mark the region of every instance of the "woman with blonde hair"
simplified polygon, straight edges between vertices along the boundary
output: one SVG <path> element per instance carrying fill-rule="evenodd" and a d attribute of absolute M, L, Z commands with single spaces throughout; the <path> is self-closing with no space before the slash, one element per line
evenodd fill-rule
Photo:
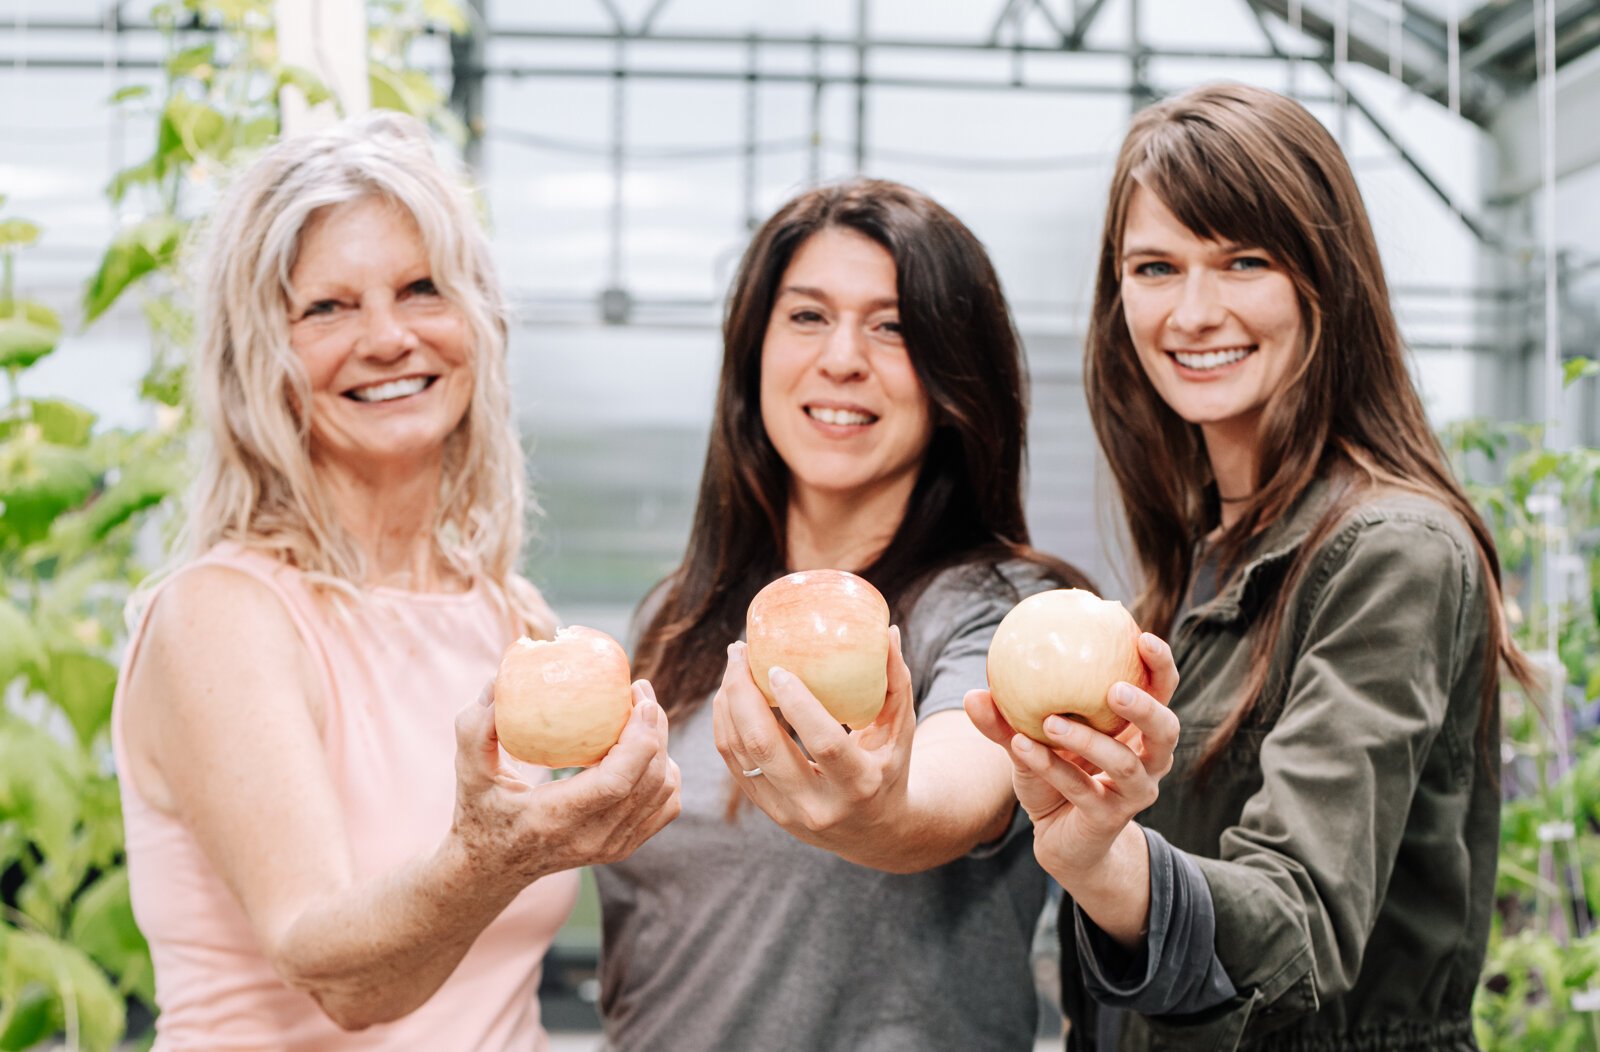
<path fill-rule="evenodd" d="M 1013 751 L 1015 791 L 1035 821 L 1035 855 L 1074 901 L 1062 914 L 1063 989 L 1071 1049 L 1465 1050 L 1475 1048 L 1470 1013 L 1491 920 L 1498 835 L 1498 672 L 1531 679 L 1501 616 L 1498 562 L 1489 532 L 1448 470 L 1409 374 L 1373 233 L 1350 168 L 1329 132 L 1298 103 L 1266 90 L 1225 83 L 1201 88 L 1145 109 L 1132 123 L 1113 174 L 1085 360 L 1091 415 L 1118 486 L 1144 584 L 1134 613 L 1144 627 L 1173 641 L 1181 742 L 1141 731 L 1118 740 L 1056 719 L 1048 751 L 1010 733 L 985 692 L 973 692 L 966 707 L 980 728 Z M 1138 723 L 1147 703 L 1122 704 L 1114 686 L 1113 703 Z"/>
<path fill-rule="evenodd" d="M 381 113 L 272 147 L 238 178 L 211 223 L 197 396 L 208 452 L 193 491 L 184 562 L 142 596 L 114 707 L 113 734 L 123 795 L 133 907 L 155 961 L 158 1049 L 522 1049 L 544 1047 L 536 993 L 542 955 L 576 899 L 576 866 L 622 858 L 677 815 L 678 772 L 666 753 L 666 718 L 643 682 L 619 744 L 594 768 L 562 782 L 504 759 L 495 737 L 490 681 L 502 649 L 519 634 L 549 635 L 554 616 L 517 571 L 524 491 L 505 370 L 506 316 L 486 245 L 466 192 L 437 162 L 425 130 L 410 118 Z"/>

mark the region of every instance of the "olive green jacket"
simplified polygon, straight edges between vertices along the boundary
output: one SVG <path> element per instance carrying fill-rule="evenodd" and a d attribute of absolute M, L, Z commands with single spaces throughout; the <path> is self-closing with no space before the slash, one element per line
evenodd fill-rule
<path fill-rule="evenodd" d="M 1469 531 L 1443 505 L 1421 496 L 1392 492 L 1368 498 L 1335 527 L 1295 586 L 1262 703 L 1204 784 L 1189 776 L 1208 736 L 1233 707 L 1247 679 L 1251 648 L 1246 632 L 1270 607 L 1293 561 L 1331 497 L 1320 484 L 1254 546 L 1254 554 L 1213 599 L 1183 613 L 1171 636 L 1182 681 L 1171 704 L 1183 723 L 1174 768 L 1142 822 L 1194 857 L 1209 887 L 1216 915 L 1215 952 L 1237 991 L 1235 999 L 1195 1016 L 1125 1019 L 1120 1049 L 1473 1050 L 1469 1011 L 1484 958 L 1493 905 L 1500 797 L 1476 744 L 1486 674 L 1488 609 L 1483 567 Z M 1092 1049 L 1095 1007 L 1082 988 L 1073 938 L 1063 939 L 1064 1003 L 1074 1022 L 1068 1048 Z"/>

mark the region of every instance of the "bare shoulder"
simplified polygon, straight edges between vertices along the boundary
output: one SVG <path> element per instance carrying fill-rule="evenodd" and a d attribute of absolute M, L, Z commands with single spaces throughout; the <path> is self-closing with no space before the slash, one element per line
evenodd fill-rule
<path fill-rule="evenodd" d="M 129 669 L 124 696 L 124 727 L 136 784 L 154 807 L 172 810 L 172 780 L 165 776 L 178 756 L 204 744 L 212 735 L 255 734 L 261 720 L 286 718 L 319 727 L 322 703 L 309 653 L 281 599 L 263 582 L 241 570 L 215 564 L 186 568 L 162 588 L 152 604 L 136 658 Z"/>
<path fill-rule="evenodd" d="M 162 589 L 151 609 L 143 640 L 143 658 L 176 657 L 183 666 L 204 669 L 222 663 L 284 668 L 284 660 L 294 662 L 304 654 L 304 646 L 282 600 L 264 583 L 245 571 L 209 563 L 184 570 Z"/>

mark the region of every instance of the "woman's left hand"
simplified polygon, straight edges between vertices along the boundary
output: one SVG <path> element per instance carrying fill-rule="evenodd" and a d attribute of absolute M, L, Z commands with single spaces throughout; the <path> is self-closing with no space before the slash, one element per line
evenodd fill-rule
<path fill-rule="evenodd" d="M 776 666 L 768 679 L 780 711 L 794 731 L 792 738 L 752 679 L 744 642 L 731 644 L 725 678 L 713 701 L 715 743 L 737 785 L 753 803 L 796 838 L 850 856 L 863 841 L 891 823 L 897 807 L 905 801 L 912 744 L 916 726 L 910 674 L 901 653 L 898 627 L 890 628 L 886 703 L 875 721 L 863 729 L 848 730 L 826 710 L 798 677 Z"/>

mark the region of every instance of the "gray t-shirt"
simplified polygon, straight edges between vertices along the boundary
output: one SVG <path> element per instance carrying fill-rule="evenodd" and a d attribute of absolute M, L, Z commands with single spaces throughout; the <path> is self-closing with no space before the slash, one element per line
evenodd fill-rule
<path fill-rule="evenodd" d="M 601 1008 L 608 1048 L 620 1052 L 709 1052 L 713 1050 L 907 1052 L 1031 1049 L 1037 1021 L 1028 949 L 1045 894 L 1045 876 L 1034 860 L 1024 817 L 999 841 L 932 870 L 900 876 L 860 866 L 798 841 L 748 802 L 728 821 L 730 780 L 713 740 L 710 701 L 672 725 L 670 752 L 683 771 L 682 816 L 624 861 L 595 870 L 602 904 Z M 902 625 L 920 719 L 961 706 L 965 690 L 984 685 L 988 643 L 999 621 L 1021 597 L 1058 585 L 1029 563 L 947 570 L 930 584 Z"/>

